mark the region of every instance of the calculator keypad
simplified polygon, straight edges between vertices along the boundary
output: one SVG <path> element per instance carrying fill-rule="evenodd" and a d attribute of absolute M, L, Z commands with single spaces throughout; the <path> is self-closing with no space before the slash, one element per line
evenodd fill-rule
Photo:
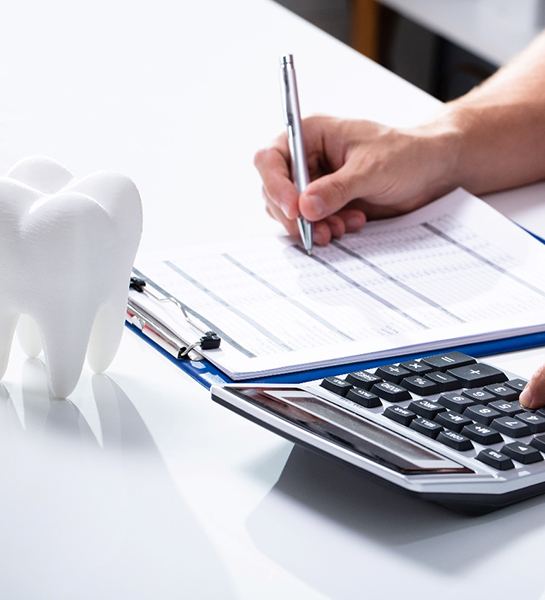
<path fill-rule="evenodd" d="M 543 461 L 545 450 L 545 409 L 531 411 L 521 407 L 517 399 L 528 381 L 520 378 L 510 379 L 501 371 L 460 352 L 452 352 L 380 367 L 373 371 L 359 371 L 342 376 L 325 378 L 320 384 L 325 389 L 422 435 L 500 471 L 507 471 Z"/>

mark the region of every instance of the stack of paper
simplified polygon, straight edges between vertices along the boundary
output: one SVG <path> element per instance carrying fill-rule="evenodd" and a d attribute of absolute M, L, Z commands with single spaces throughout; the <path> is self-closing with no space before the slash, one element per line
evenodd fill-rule
<path fill-rule="evenodd" d="M 360 233 L 348 235 L 324 248 L 316 248 L 311 258 L 292 239 L 276 238 L 238 242 L 222 246 L 185 247 L 165 257 L 139 260 L 137 269 L 187 307 L 193 317 L 222 336 L 222 349 L 206 353 L 206 357 L 234 380 L 411 353 L 422 353 L 450 346 L 545 331 L 545 246 L 480 200 L 460 189 L 421 209 L 401 217 L 367 224 Z M 173 328 L 179 315 L 172 314 Z"/>

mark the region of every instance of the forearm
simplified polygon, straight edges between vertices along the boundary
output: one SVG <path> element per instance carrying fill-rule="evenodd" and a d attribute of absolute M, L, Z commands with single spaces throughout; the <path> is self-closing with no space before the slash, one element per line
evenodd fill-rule
<path fill-rule="evenodd" d="M 453 150 L 457 153 L 453 175 L 453 184 L 460 185 L 477 194 L 518 186 L 545 178 L 545 34 L 542 34 L 529 48 L 480 86 L 461 98 L 446 105 L 440 119 L 442 123 L 449 122 L 458 133 L 458 141 Z"/>

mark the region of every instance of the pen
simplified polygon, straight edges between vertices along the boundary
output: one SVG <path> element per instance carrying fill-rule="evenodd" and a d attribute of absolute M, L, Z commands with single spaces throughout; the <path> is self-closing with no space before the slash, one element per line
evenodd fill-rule
<path fill-rule="evenodd" d="M 309 175 L 303 139 L 295 70 L 294 66 L 293 55 L 289 54 L 281 57 L 281 75 L 283 106 L 291 158 L 291 169 L 293 180 L 300 195 L 305 190 L 309 183 Z M 313 243 L 313 224 L 300 216 L 297 220 L 300 234 L 304 248 L 308 255 L 312 255 Z"/>

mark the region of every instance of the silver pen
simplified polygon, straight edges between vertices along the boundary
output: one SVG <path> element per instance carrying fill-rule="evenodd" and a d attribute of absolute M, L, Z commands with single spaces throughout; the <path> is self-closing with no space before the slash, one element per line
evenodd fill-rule
<path fill-rule="evenodd" d="M 293 180 L 300 195 L 305 190 L 309 183 L 309 175 L 303 139 L 299 103 L 295 70 L 294 66 L 293 55 L 289 54 L 281 57 L 281 75 L 283 106 L 291 158 L 291 169 Z M 297 221 L 304 248 L 309 256 L 313 253 L 313 224 L 302 217 L 298 217 Z"/>

